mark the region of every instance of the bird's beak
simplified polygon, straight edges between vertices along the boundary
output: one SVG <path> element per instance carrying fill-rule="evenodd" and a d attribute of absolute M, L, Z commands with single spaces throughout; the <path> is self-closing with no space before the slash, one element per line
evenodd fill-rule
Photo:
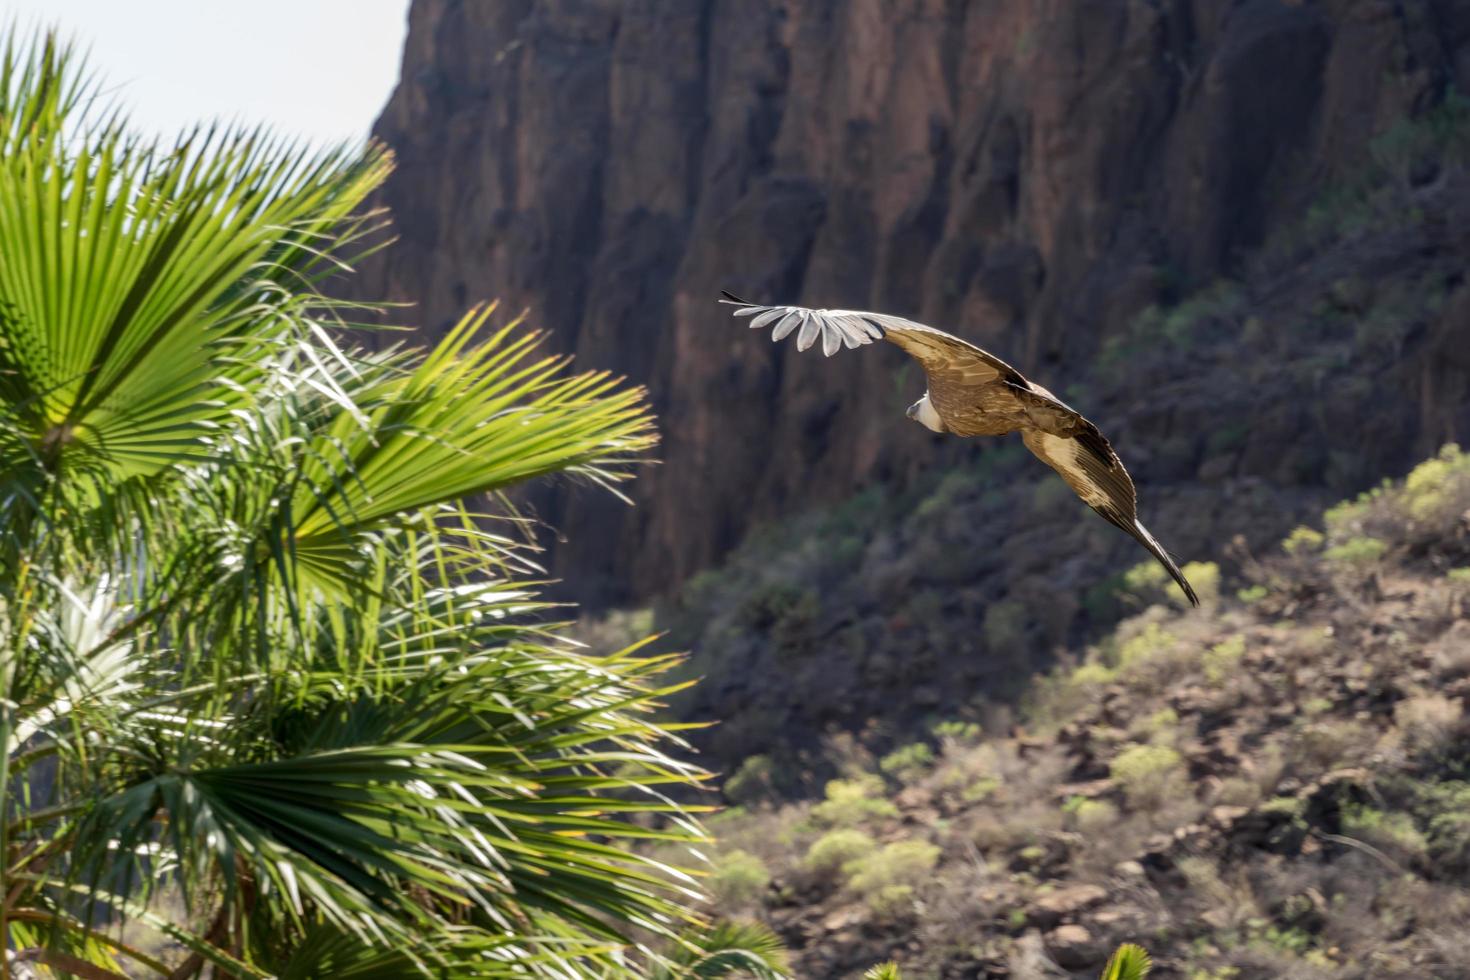
<path fill-rule="evenodd" d="M 918 410 L 916 402 L 906 410 L 906 417 L 911 420 L 916 419 Z"/>

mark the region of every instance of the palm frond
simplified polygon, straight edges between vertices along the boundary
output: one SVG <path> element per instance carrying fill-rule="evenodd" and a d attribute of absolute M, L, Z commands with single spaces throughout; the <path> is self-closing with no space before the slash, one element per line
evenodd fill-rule
<path fill-rule="evenodd" d="M 249 131 L 198 129 L 169 149 L 138 141 L 113 117 L 92 127 L 72 123 L 90 83 L 67 48 L 46 37 L 24 51 L 10 45 L 0 83 L 0 113 L 7 122 L 0 167 L 0 328 L 0 396 L 15 412 L 15 424 L 48 474 L 75 481 L 155 472 L 166 465 L 203 456 L 202 435 L 241 402 L 243 382 L 261 370 L 258 357 L 239 356 L 291 331 L 302 271 L 321 261 L 311 239 L 345 220 L 386 173 L 387 157 L 377 150 L 358 157 L 342 149 L 317 154 Z"/>
<path fill-rule="evenodd" d="M 609 487 L 631 476 L 629 467 L 657 442 L 642 389 L 620 387 L 617 380 L 601 372 L 566 375 L 564 357 L 534 357 L 537 335 L 520 331 L 518 320 L 489 335 L 478 347 L 470 347 L 494 310 L 491 305 L 468 314 L 420 364 L 400 375 L 379 373 L 359 388 L 343 386 L 363 415 L 341 412 L 303 456 L 300 482 L 292 503 L 295 553 L 299 562 L 327 574 L 337 567 L 353 535 L 434 505 L 492 491 L 552 472 L 578 473 Z"/>
<path fill-rule="evenodd" d="M 768 928 L 756 922 L 722 922 L 713 926 L 689 933 L 682 937 L 679 947 L 653 973 L 654 980 L 709 980 L 732 976 L 752 977 L 756 980 L 786 980 L 790 970 L 783 942 Z"/>
<path fill-rule="evenodd" d="M 615 492 L 656 442 L 644 394 L 601 372 L 572 372 L 517 321 L 490 328 L 493 307 L 476 308 L 432 350 L 359 351 L 326 329 L 353 306 L 324 300 L 317 284 L 345 266 L 379 218 L 353 212 L 388 169 L 383 151 L 313 153 L 256 132 L 200 128 L 168 147 L 133 137 L 64 44 L 10 39 L 0 60 L 0 701 L 0 850 L 7 884 L 1 941 L 50 968 L 82 975 L 405 976 L 605 978 L 677 968 L 690 978 L 742 971 L 773 977 L 785 970 L 774 936 L 744 927 L 707 928 L 694 875 L 631 846 L 643 840 L 696 845 L 707 838 L 686 798 L 707 776 L 684 758 L 683 725 L 657 722 L 662 702 L 684 686 L 664 679 L 679 658 L 632 649 L 596 656 L 560 637 L 557 609 L 539 596 L 535 546 L 501 493 L 533 478 L 563 473 Z M 157 934 L 187 958 L 171 966 L 117 934 L 124 921 Z"/>
<path fill-rule="evenodd" d="M 1134 944 L 1124 944 L 1118 947 L 1107 963 L 1102 974 L 1101 980 L 1145 980 L 1152 968 L 1152 961 L 1146 949 Z"/>

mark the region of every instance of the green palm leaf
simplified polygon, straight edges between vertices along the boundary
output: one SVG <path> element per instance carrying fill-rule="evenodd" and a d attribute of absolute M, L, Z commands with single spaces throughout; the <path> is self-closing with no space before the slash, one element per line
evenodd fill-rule
<path fill-rule="evenodd" d="M 753 977 L 757 980 L 785 980 L 789 970 L 786 954 L 781 940 L 765 926 L 759 923 L 722 922 L 706 929 L 697 930 L 682 937 L 679 946 L 666 963 L 659 965 L 652 974 L 655 980 L 710 980 L 731 976 Z"/>
<path fill-rule="evenodd" d="M 1152 961 L 1146 950 L 1136 944 L 1122 944 L 1114 953 L 1105 966 L 1101 980 L 1144 980 L 1152 969 Z"/>
<path fill-rule="evenodd" d="M 290 505 L 295 560 L 323 579 L 331 580 L 353 552 L 353 537 L 437 504 L 495 490 L 553 472 L 581 474 L 608 487 L 631 476 L 629 469 L 656 441 L 641 389 L 619 389 L 617 381 L 601 373 L 565 375 L 566 359 L 534 357 L 536 335 L 519 333 L 515 322 L 490 335 L 478 348 L 468 346 L 483 328 L 494 307 L 486 307 L 467 316 L 423 362 L 406 371 L 374 373 L 364 384 L 344 384 L 343 389 L 361 413 L 337 412 L 330 427 L 316 434 L 301 458 L 297 488 Z"/>
<path fill-rule="evenodd" d="M 92 92 L 69 50 L 47 38 L 23 52 L 9 44 L 0 85 L 0 117 L 6 121 L 0 167 L 0 284 L 0 394 L 15 413 L 16 430 L 50 474 L 141 475 L 202 454 L 201 439 L 246 393 L 240 388 L 262 369 L 253 353 L 291 335 L 293 313 L 304 302 L 299 285 L 323 259 L 311 242 L 341 224 L 386 172 L 386 156 L 376 151 L 354 159 L 341 149 L 315 155 L 256 133 L 200 129 L 168 149 L 136 141 L 114 120 L 77 127 L 71 116 Z"/>

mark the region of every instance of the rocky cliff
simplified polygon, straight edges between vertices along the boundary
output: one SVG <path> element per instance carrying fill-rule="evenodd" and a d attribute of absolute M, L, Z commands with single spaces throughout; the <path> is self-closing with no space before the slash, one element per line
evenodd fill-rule
<path fill-rule="evenodd" d="M 869 349 L 826 360 L 774 346 L 734 324 L 712 301 L 722 287 L 758 300 L 875 308 L 915 316 L 989 346 L 1058 391 L 1081 381 L 1108 394 L 1077 403 L 1109 432 L 1141 484 L 1145 515 L 1176 486 L 1211 490 L 1151 520 L 1157 536 L 1189 558 L 1240 522 L 1230 502 L 1254 486 L 1353 489 L 1405 467 L 1467 424 L 1464 318 L 1470 299 L 1453 273 L 1434 279 L 1442 302 L 1419 311 L 1385 354 L 1354 345 L 1347 356 L 1356 386 L 1328 411 L 1299 400 L 1345 364 L 1321 364 L 1312 386 L 1253 396 L 1245 364 L 1202 387 L 1233 393 L 1226 407 L 1191 397 L 1200 368 L 1177 331 L 1154 330 L 1180 302 L 1221 277 L 1245 283 L 1243 299 L 1216 340 L 1269 367 L 1273 341 L 1249 337 L 1253 302 L 1314 308 L 1293 286 L 1292 257 L 1329 187 L 1355 189 L 1367 166 L 1400 189 L 1394 205 L 1431 224 L 1437 216 L 1411 196 L 1444 183 L 1439 160 L 1393 144 L 1392 134 L 1470 84 L 1470 4 L 1459 0 L 505 0 L 414 0 L 400 84 L 375 129 L 400 161 L 382 200 L 393 209 L 401 241 L 368 263 L 352 288 L 361 296 L 418 302 L 409 319 L 438 331 L 472 301 L 495 297 L 553 332 L 555 346 L 649 384 L 664 428 L 663 462 L 638 482 L 635 509 L 559 486 L 536 501 L 538 511 L 567 538 L 554 551 L 554 571 L 574 574 L 579 598 L 602 603 L 647 597 L 712 564 L 758 523 L 837 502 L 868 485 L 906 486 L 926 467 L 951 465 L 975 448 L 936 441 L 901 414 L 923 383 L 897 350 Z M 1383 247 L 1397 281 L 1418 283 L 1420 247 L 1454 267 L 1464 253 L 1443 226 Z M 1349 293 L 1334 309 L 1374 306 L 1376 272 L 1362 252 L 1317 275 Z M 1132 356 L 1100 361 L 1103 350 L 1172 355 L 1138 369 Z M 1020 528 L 993 514 L 996 546 Z"/>

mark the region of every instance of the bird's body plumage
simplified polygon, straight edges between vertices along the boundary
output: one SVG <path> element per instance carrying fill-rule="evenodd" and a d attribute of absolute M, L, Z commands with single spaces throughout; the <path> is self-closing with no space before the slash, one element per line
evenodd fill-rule
<path fill-rule="evenodd" d="M 861 311 L 748 304 L 725 292 L 723 302 L 736 306 L 735 316 L 750 316 L 752 329 L 771 325 L 776 342 L 796 331 L 798 350 L 806 350 L 820 339 L 827 356 L 881 339 L 894 343 L 920 362 L 928 381 L 928 392 L 908 413 L 932 429 L 966 437 L 1002 435 L 1019 431 L 1029 451 L 1053 468 L 1087 505 L 1138 541 L 1163 565 L 1194 605 L 1198 598 L 1174 561 L 1137 519 L 1135 487 L 1117 454 L 1096 426 L 1046 389 L 1031 382 L 1003 360 L 949 333 L 897 316 Z"/>

